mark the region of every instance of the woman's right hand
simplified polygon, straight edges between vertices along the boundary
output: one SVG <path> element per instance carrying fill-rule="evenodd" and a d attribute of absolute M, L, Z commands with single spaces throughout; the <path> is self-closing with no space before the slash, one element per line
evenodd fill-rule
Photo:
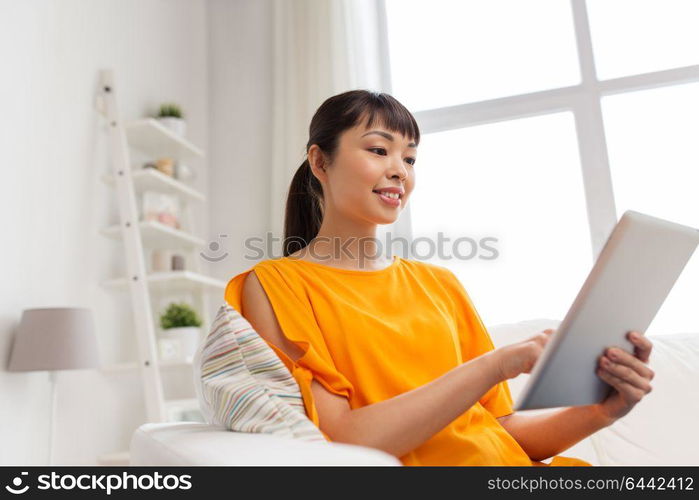
<path fill-rule="evenodd" d="M 500 374 L 500 380 L 505 380 L 513 378 L 522 373 L 529 373 L 535 364 L 542 352 L 550 337 L 556 330 L 551 329 L 547 329 L 524 341 L 504 346 L 492 351 Z"/>

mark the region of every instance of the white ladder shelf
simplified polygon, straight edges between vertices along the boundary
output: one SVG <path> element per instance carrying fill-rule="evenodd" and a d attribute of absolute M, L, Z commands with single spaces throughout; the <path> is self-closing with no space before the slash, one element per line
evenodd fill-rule
<path fill-rule="evenodd" d="M 160 368 L 173 369 L 179 367 L 192 368 L 191 359 L 179 362 L 159 361 L 151 293 L 187 291 L 197 294 L 203 331 L 208 330 L 209 315 L 207 292 L 224 290 L 226 283 L 201 274 L 199 259 L 194 258 L 194 252 L 205 244 L 204 240 L 190 233 L 154 222 L 140 220 L 136 195 L 147 188 L 177 196 L 186 203 L 205 201 L 205 196 L 184 183 L 153 170 L 131 170 L 130 148 L 136 149 L 152 157 L 171 157 L 177 160 L 203 158 L 204 152 L 153 119 L 144 119 L 128 124 L 122 122 L 118 112 L 114 77 L 111 70 L 102 70 L 100 74 L 100 87 L 97 98 L 97 109 L 108 121 L 110 150 L 113 172 L 102 179 L 115 187 L 118 198 L 120 224 L 101 230 L 105 236 L 122 240 L 125 249 L 127 276 L 106 281 L 103 285 L 108 288 L 129 290 L 133 312 L 138 354 L 138 362 L 116 364 L 105 367 L 105 371 L 113 373 L 139 367 L 143 388 L 148 422 L 164 422 L 172 420 L 170 415 L 173 408 L 198 409 L 197 399 L 165 399 Z M 147 274 L 144 248 L 151 245 L 174 247 L 190 252 L 192 269 Z"/>

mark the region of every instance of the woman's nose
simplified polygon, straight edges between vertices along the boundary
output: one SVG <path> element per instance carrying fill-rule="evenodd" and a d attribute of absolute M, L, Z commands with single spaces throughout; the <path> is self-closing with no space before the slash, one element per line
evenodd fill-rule
<path fill-rule="evenodd" d="M 405 179 L 407 177 L 408 173 L 407 169 L 403 163 L 402 159 L 393 161 L 391 164 L 390 175 L 391 179 L 396 176 L 401 179 Z"/>

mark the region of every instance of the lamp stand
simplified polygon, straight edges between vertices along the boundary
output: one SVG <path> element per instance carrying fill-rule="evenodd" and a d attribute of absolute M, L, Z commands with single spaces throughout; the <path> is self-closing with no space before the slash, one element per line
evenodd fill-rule
<path fill-rule="evenodd" d="M 53 466 L 53 460 L 54 448 L 53 444 L 55 432 L 55 418 L 57 397 L 56 385 L 57 387 L 57 371 L 52 369 L 49 374 L 51 389 L 51 400 L 50 423 L 49 436 L 48 457 L 48 464 Z"/>

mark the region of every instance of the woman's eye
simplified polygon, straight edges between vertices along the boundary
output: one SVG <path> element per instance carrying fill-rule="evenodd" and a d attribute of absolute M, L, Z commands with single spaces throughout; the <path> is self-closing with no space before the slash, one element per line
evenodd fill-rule
<path fill-rule="evenodd" d="M 382 151 L 385 155 L 386 151 L 384 148 L 371 148 L 368 150 L 373 151 Z"/>
<path fill-rule="evenodd" d="M 376 148 L 369 148 L 370 151 L 376 151 L 380 152 L 378 154 L 386 155 L 386 150 L 383 148 L 378 147 Z M 411 157 L 406 158 L 406 159 L 410 165 L 414 165 L 416 161 L 416 159 L 412 157 Z"/>

